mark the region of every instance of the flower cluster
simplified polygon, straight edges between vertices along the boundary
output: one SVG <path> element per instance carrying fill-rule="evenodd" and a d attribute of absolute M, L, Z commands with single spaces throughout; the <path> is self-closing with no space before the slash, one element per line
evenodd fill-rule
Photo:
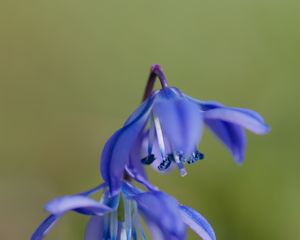
<path fill-rule="evenodd" d="M 72 211 L 91 216 L 86 228 L 85 240 L 117 240 L 146 239 L 146 235 L 143 229 L 140 216 L 143 218 L 152 239 L 159 240 L 181 240 L 186 239 L 186 230 L 187 226 L 194 230 L 202 240 L 215 240 L 216 237 L 212 228 L 205 218 L 192 208 L 180 204 L 176 199 L 161 191 L 149 182 L 144 167 L 150 165 L 159 172 L 167 172 L 177 166 L 181 175 L 186 175 L 185 164 L 193 164 L 204 158 L 204 154 L 198 149 L 205 124 L 228 149 L 237 163 L 242 163 L 245 153 L 246 141 L 245 128 L 257 134 L 266 134 L 270 129 L 259 114 L 251 110 L 225 106 L 217 102 L 196 100 L 186 95 L 176 88 L 168 86 L 167 81 L 159 65 L 152 65 L 142 104 L 128 117 L 123 127 L 113 134 L 106 143 L 101 154 L 100 170 L 104 183 L 91 190 L 82 193 L 60 197 L 53 200 L 46 204 L 45 208 L 50 214 L 37 229 L 32 236 L 32 240 L 41 240 L 58 220 L 68 211 Z M 153 92 L 154 84 L 157 76 L 163 88 Z M 102 198 L 98 201 L 94 200 L 91 195 L 102 190 Z M 145 190 L 135 187 L 134 182 L 141 183 Z"/>

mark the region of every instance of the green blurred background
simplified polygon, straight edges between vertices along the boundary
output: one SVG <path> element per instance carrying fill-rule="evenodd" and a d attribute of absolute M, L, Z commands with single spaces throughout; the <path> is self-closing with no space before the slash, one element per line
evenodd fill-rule
<path fill-rule="evenodd" d="M 176 171 L 166 177 L 150 171 L 151 180 L 183 203 L 193 207 L 206 216 L 213 226 L 219 239 L 226 240 L 281 239 L 300 239 L 300 194 L 299 129 L 300 51 L 300 2 L 292 0 L 281 1 L 277 0 L 153 1 L 133 0 L 129 1 L 73 0 L 30 1 L 2 0 L 0 4 L 0 104 L 1 108 L 0 123 L 1 160 L 0 177 L 0 239 L 27 239 L 46 214 L 43 210 L 44 203 L 54 197 L 84 190 L 99 183 L 99 156 L 106 139 L 116 130 L 139 103 L 151 63 L 160 63 L 164 69 L 170 83 L 193 97 L 205 100 L 212 99 L 230 105 L 254 109 L 261 113 L 272 127 L 272 132 L 266 136 L 248 135 L 248 145 L 246 161 L 242 166 L 235 165 L 225 148 L 206 130 L 200 147 L 207 159 L 188 169 L 188 175 L 182 179 Z M 82 239 L 86 217 L 68 213 L 45 239 Z M 190 234 L 188 239 L 197 239 L 195 235 Z"/>

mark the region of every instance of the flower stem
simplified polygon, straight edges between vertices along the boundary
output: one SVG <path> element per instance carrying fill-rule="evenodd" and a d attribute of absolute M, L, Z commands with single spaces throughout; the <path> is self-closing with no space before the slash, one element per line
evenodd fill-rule
<path fill-rule="evenodd" d="M 166 78 L 164 74 L 160 65 L 158 64 L 153 64 L 150 69 L 150 73 L 147 84 L 145 88 L 143 99 L 143 101 L 148 98 L 151 94 L 153 89 L 156 78 L 157 77 L 159 78 L 162 88 L 164 88 L 168 87 L 167 79 Z"/>

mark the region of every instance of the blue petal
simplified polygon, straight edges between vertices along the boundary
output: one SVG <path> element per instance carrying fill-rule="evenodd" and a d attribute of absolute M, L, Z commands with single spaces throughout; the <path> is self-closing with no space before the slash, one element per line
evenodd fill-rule
<path fill-rule="evenodd" d="M 133 174 L 133 175 L 142 177 L 143 179 L 147 179 L 147 175 L 143 164 L 141 163 L 143 146 L 143 141 L 145 133 L 142 131 L 141 131 L 132 147 L 130 151 L 129 157 L 129 161 L 127 165 L 128 170 Z"/>
<path fill-rule="evenodd" d="M 229 123 L 224 121 L 207 119 L 205 122 L 210 129 L 221 141 L 230 151 L 233 156 L 234 160 L 238 163 L 242 163 L 244 159 L 246 146 L 246 141 L 245 130 L 241 127 L 235 124 Z"/>
<path fill-rule="evenodd" d="M 106 187 L 106 184 L 104 183 L 102 184 L 101 184 L 97 186 L 96 187 L 86 191 L 76 194 L 73 195 L 79 195 L 88 196 L 93 194 Z"/>
<path fill-rule="evenodd" d="M 204 240 L 216 240 L 216 237 L 214 232 L 212 228 L 206 219 L 196 211 L 193 209 L 186 206 L 180 206 L 182 217 L 184 222 L 192 229 Z"/>
<path fill-rule="evenodd" d="M 59 216 L 51 215 L 49 215 L 40 225 L 33 234 L 31 238 L 31 240 L 40 240 L 44 238 L 44 237 L 48 232 L 54 225 L 59 219 Z"/>
<path fill-rule="evenodd" d="M 264 134 L 268 133 L 270 129 L 268 125 L 264 122 L 263 118 L 257 113 L 253 111 L 245 109 L 237 108 L 223 107 L 219 107 L 221 108 L 217 108 L 210 110 L 208 110 L 204 112 L 204 118 L 207 119 L 220 120 L 235 124 L 245 128 L 257 134 Z"/>
<path fill-rule="evenodd" d="M 162 192 L 158 191 L 151 192 L 147 192 L 138 194 L 132 197 L 137 202 L 138 208 L 144 217 L 147 223 L 148 224 L 157 228 L 164 237 L 164 239 L 185 239 L 186 234 L 186 230 L 184 222 L 182 221 L 179 206 L 177 201 L 173 198 Z"/>
<path fill-rule="evenodd" d="M 49 212 L 55 215 L 59 215 L 63 214 L 67 211 L 74 210 L 81 213 L 89 215 L 102 215 L 106 213 L 111 211 L 111 208 L 96 201 L 87 197 L 79 195 L 72 195 L 70 196 L 66 196 L 57 198 L 51 201 L 46 204 L 45 209 Z"/>
<path fill-rule="evenodd" d="M 34 240 L 39 240 L 43 238 L 58 220 L 61 216 L 62 215 L 55 215 L 51 214 L 50 216 L 45 219 L 33 234 L 31 239 Z M 100 184 L 94 188 L 87 191 L 82 192 L 75 195 L 73 196 L 77 196 L 79 195 L 83 196 L 87 196 L 92 194 L 102 189 L 107 185 L 105 184 Z"/>
<path fill-rule="evenodd" d="M 101 160 L 101 174 L 106 183 L 109 185 L 111 195 L 115 195 L 119 193 L 122 182 L 125 166 L 128 163 L 130 150 L 134 143 L 137 137 L 140 132 L 145 126 L 147 122 L 154 99 L 155 98 L 149 98 L 146 102 L 139 107 L 134 114 L 134 118 L 130 118 L 127 124 L 122 128 L 117 131 L 109 140 L 105 145 L 102 153 Z M 138 114 L 135 113 L 138 112 Z"/>
<path fill-rule="evenodd" d="M 178 93 L 179 90 L 172 88 L 165 88 L 158 93 L 157 99 L 153 107 L 153 112 L 155 116 L 159 119 L 163 132 L 170 144 L 174 151 L 182 151 L 187 154 L 191 154 L 195 149 L 199 142 L 202 133 L 203 123 L 203 119 L 201 111 L 199 111 L 198 105 L 188 99 L 181 94 Z"/>
<path fill-rule="evenodd" d="M 101 240 L 103 236 L 103 231 L 104 217 L 102 216 L 92 216 L 88 222 L 86 227 L 84 239 L 87 240 Z"/>
<path fill-rule="evenodd" d="M 126 197 L 131 198 L 138 194 L 142 193 L 142 191 L 136 187 L 130 184 L 131 183 L 124 182 L 122 186 L 122 192 Z"/>
<path fill-rule="evenodd" d="M 150 182 L 141 175 L 140 175 L 137 173 L 135 173 L 135 174 L 131 172 L 131 170 L 126 167 L 126 171 L 129 176 L 136 181 L 141 184 L 149 190 L 151 191 L 153 190 L 157 190 L 157 187 L 153 186 Z"/>

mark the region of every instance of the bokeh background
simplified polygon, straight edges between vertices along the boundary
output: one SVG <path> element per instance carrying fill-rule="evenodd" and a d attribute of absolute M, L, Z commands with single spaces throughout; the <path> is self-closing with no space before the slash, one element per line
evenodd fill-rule
<path fill-rule="evenodd" d="M 132 0 L 128 1 L 76 0 L 26 1 L 2 0 L 0 4 L 0 148 L 0 207 L 0 239 L 27 239 L 46 214 L 43 210 L 44 203 L 56 196 L 78 192 L 94 186 L 101 181 L 99 174 L 99 156 L 106 139 L 117 129 L 140 102 L 150 65 L 159 62 L 163 67 L 170 83 L 193 97 L 205 100 L 217 100 L 226 104 L 253 109 L 261 113 L 272 127 L 272 132 L 266 136 L 248 135 L 248 145 L 246 161 L 242 166 L 235 165 L 226 149 L 206 130 L 200 147 L 207 159 L 188 169 L 188 175 L 182 179 L 176 171 L 165 177 L 149 171 L 153 182 L 185 204 L 193 207 L 203 214 L 213 226 L 219 239 L 226 240 L 281 239 L 300 239 L 300 171 L 299 150 L 300 30 L 300 2 L 292 0 L 274 0 L 154 1 Z M 81 240 L 87 218 L 68 213 L 46 238 Z M 198 239 L 191 232 L 188 239 Z"/>

